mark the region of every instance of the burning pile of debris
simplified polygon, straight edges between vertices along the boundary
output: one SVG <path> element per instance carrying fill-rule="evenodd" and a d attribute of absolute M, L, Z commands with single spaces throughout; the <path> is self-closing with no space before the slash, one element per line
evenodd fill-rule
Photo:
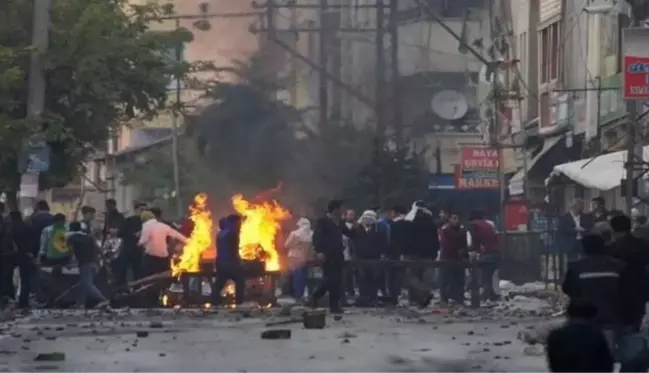
<path fill-rule="evenodd" d="M 239 238 L 239 250 L 243 263 L 243 272 L 246 279 L 246 300 L 256 302 L 264 306 L 275 303 L 275 284 L 280 268 L 280 258 L 276 243 L 277 237 L 281 230 L 280 223 L 290 218 L 290 213 L 275 200 L 257 197 L 251 202 L 239 194 L 232 197 L 232 208 L 243 218 Z M 176 280 L 163 296 L 162 301 L 165 306 L 197 306 L 209 304 L 215 275 L 214 260 L 203 260 L 210 251 L 215 252 L 214 241 L 216 230 L 213 217 L 208 206 L 208 198 L 206 194 L 198 194 L 189 209 L 194 228 L 181 254 L 171 262 L 171 274 Z M 233 284 L 229 282 L 222 293 L 226 304 L 234 304 L 235 289 Z"/>

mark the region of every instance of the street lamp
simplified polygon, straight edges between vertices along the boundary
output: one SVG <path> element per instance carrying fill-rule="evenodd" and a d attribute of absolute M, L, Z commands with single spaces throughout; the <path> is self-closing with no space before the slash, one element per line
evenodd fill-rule
<path fill-rule="evenodd" d="M 181 218 L 183 211 L 183 206 L 180 191 L 180 178 L 179 161 L 178 128 L 179 124 L 178 111 L 181 105 L 181 90 L 182 78 L 179 73 L 175 75 L 175 101 L 176 107 L 172 112 L 171 125 L 172 123 L 172 155 L 173 169 L 174 187 L 176 206 L 176 215 Z M 181 28 L 180 20 L 193 20 L 192 26 L 200 31 L 208 31 L 212 28 L 209 19 L 220 18 L 236 18 L 258 16 L 260 12 L 224 13 L 209 13 L 209 3 L 203 2 L 199 4 L 199 11 L 197 14 L 177 15 L 168 16 L 159 18 L 160 21 L 169 20 L 175 20 L 175 31 Z M 175 50 L 175 56 L 176 62 L 182 61 L 183 44 L 179 43 Z"/>

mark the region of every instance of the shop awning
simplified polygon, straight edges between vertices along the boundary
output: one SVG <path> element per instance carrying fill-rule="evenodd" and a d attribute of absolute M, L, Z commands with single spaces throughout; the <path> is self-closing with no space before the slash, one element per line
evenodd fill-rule
<path fill-rule="evenodd" d="M 528 158 L 527 167 L 528 173 L 540 159 L 561 140 L 566 138 L 563 136 L 557 136 L 555 137 L 545 138 L 542 149 L 532 158 Z M 509 182 L 508 186 L 509 192 L 511 196 L 515 196 L 524 194 L 524 181 L 525 171 L 522 167 L 513 175 Z"/>
<path fill-rule="evenodd" d="M 610 153 L 555 166 L 553 173 L 563 175 L 578 184 L 590 189 L 596 189 L 602 191 L 608 191 L 620 186 L 621 180 L 625 178 L 626 173 L 624 167 L 627 158 L 626 151 L 617 151 L 619 152 Z M 649 146 L 644 146 L 643 151 L 644 160 L 649 159 Z"/>

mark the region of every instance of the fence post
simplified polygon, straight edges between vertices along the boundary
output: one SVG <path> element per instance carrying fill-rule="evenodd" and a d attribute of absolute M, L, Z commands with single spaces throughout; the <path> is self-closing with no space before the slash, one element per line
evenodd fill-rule
<path fill-rule="evenodd" d="M 478 260 L 470 260 L 470 292 L 471 308 L 480 308 L 480 288 L 479 273 Z"/>

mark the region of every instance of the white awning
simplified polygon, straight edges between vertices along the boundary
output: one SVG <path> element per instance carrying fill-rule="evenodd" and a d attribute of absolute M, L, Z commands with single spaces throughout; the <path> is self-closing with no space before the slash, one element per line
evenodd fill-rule
<path fill-rule="evenodd" d="M 524 194 L 524 181 L 525 171 L 522 167 L 514 174 L 510 180 L 508 186 L 510 196 L 515 196 Z M 563 136 L 558 136 L 554 137 L 545 139 L 542 148 L 533 159 L 528 159 L 527 166 L 527 172 L 553 147 L 560 141 L 566 138 Z"/>
<path fill-rule="evenodd" d="M 553 173 L 560 174 L 585 187 L 591 189 L 596 189 L 602 191 L 608 191 L 618 187 L 626 175 L 624 167 L 626 160 L 626 151 L 617 151 L 619 152 L 610 153 L 555 166 Z M 643 155 L 645 162 L 649 157 L 649 146 L 643 147 Z"/>

